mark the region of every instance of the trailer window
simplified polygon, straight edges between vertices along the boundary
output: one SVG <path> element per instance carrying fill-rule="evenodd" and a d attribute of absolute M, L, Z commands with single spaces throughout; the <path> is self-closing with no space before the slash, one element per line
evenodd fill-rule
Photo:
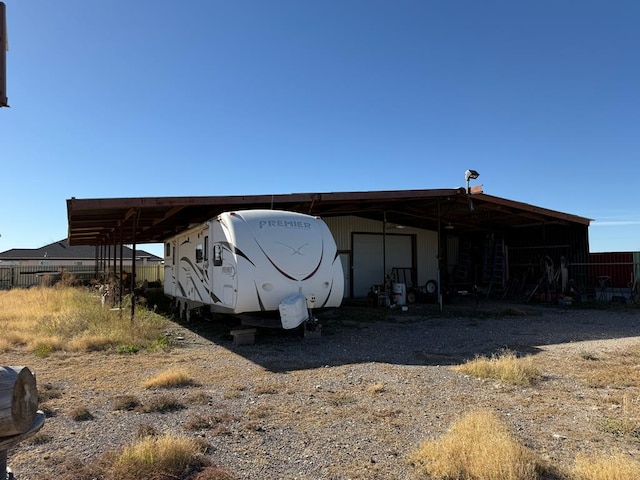
<path fill-rule="evenodd" d="M 165 257 L 170 257 L 171 255 L 171 245 L 170 243 L 166 243 L 165 253 Z"/>
<path fill-rule="evenodd" d="M 213 254 L 213 262 L 214 266 L 222 266 L 222 248 L 220 244 L 216 244 L 214 245 Z"/>
<path fill-rule="evenodd" d="M 201 263 L 203 260 L 203 246 L 202 244 L 198 244 L 197 246 L 196 244 L 195 255 L 196 263 Z"/>
<path fill-rule="evenodd" d="M 205 262 L 209 260 L 209 238 L 210 237 L 206 236 L 204 238 L 204 260 Z"/>

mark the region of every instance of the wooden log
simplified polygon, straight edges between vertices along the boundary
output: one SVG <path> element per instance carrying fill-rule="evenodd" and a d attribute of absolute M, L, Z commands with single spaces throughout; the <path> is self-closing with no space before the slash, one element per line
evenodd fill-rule
<path fill-rule="evenodd" d="M 0 367 L 0 437 L 12 436 L 26 432 L 31 426 L 36 416 L 38 404 L 38 397 L 35 378 L 27 367 L 7 366 L 9 367 Z"/>

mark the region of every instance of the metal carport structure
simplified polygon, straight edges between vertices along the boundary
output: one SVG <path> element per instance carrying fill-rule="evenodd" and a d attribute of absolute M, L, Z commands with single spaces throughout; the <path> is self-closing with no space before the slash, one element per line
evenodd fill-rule
<path fill-rule="evenodd" d="M 386 221 L 436 231 L 444 222 L 464 231 L 489 231 L 545 225 L 576 225 L 588 227 L 590 219 L 484 194 L 480 187 L 472 187 L 469 193 L 462 187 L 453 189 L 278 194 L 266 195 L 119 198 L 78 199 L 74 197 L 67 200 L 68 225 L 68 238 L 70 245 L 94 245 L 162 243 L 165 239 L 195 224 L 201 223 L 225 211 L 257 208 L 280 209 L 327 217 L 353 215 L 379 220 L 386 216 Z"/>
<path fill-rule="evenodd" d="M 488 234 L 508 235 L 510 244 L 522 252 L 542 251 L 558 257 L 569 254 L 574 262 L 585 262 L 588 254 L 588 229 L 591 219 L 485 194 L 480 186 L 470 188 L 370 191 L 220 196 L 113 198 L 79 199 L 74 197 L 67 200 L 68 222 L 68 241 L 72 245 L 114 246 L 159 243 L 185 229 L 213 218 L 224 211 L 259 208 L 295 211 L 327 218 L 331 217 L 354 216 L 438 232 L 438 261 L 442 261 L 441 237 L 453 227 L 458 234 L 477 237 Z M 525 258 L 515 263 L 521 268 L 531 267 L 532 260 Z"/>

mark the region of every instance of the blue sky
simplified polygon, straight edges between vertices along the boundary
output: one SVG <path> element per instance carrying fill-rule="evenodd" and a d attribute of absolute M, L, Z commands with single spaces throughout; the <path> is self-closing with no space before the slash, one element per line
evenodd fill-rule
<path fill-rule="evenodd" d="M 213 0 L 167 1 L 5 0 L 8 24 L 7 91 L 11 108 L 0 109 L 0 197 L 0 250 L 37 247 L 67 237 L 66 198 L 82 198 L 253 194 L 447 188 L 463 186 L 465 169 L 479 170 L 485 193 L 593 219 L 590 229 L 591 251 L 640 251 L 640 47 L 640 1 L 316 0 Z"/>

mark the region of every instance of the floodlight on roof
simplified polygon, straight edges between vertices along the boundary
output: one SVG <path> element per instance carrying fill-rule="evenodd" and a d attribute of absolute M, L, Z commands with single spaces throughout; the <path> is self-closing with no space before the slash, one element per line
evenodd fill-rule
<path fill-rule="evenodd" d="M 476 179 L 478 178 L 480 174 L 477 171 L 469 169 L 465 171 L 465 180 L 468 181 L 471 179 Z"/>
<path fill-rule="evenodd" d="M 469 183 L 470 183 L 470 179 L 477 179 L 480 175 L 477 171 L 469 169 L 465 171 L 465 180 L 467 184 L 467 194 L 471 193 L 470 192 L 470 188 Z"/>

